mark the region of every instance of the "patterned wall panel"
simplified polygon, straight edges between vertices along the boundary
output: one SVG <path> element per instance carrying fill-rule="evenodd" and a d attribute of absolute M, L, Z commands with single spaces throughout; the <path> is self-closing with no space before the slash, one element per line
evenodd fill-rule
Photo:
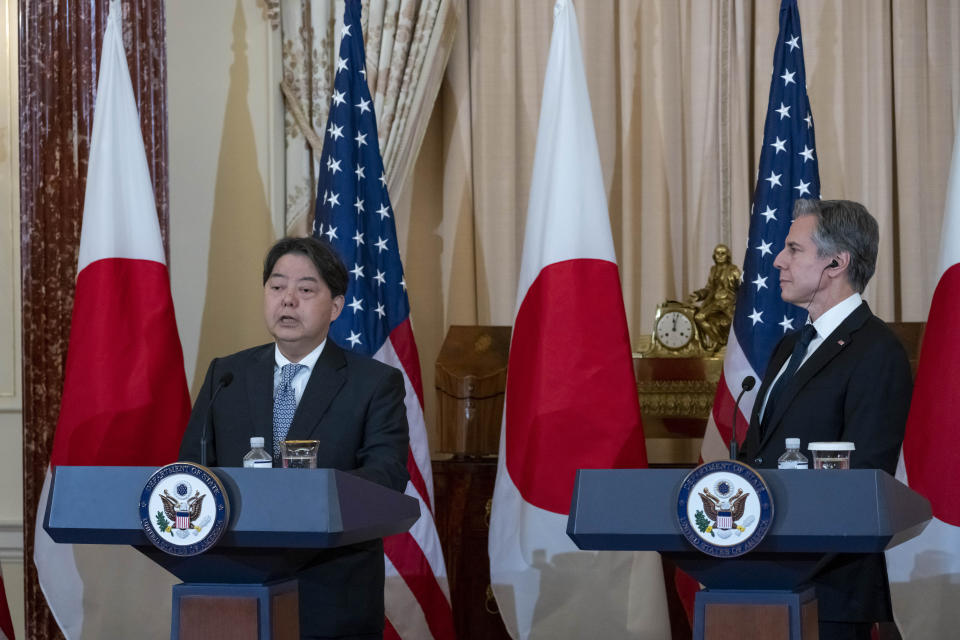
<path fill-rule="evenodd" d="M 100 49 L 109 6 L 108 0 L 19 0 L 20 211 L 23 348 L 24 493 L 24 537 L 26 624 L 30 638 L 62 637 L 40 592 L 31 558 L 36 507 L 50 455 L 57 418 L 69 333 L 82 211 Z M 165 16 L 163 3 L 149 0 L 123 0 L 123 33 L 165 244 L 168 226 Z"/>

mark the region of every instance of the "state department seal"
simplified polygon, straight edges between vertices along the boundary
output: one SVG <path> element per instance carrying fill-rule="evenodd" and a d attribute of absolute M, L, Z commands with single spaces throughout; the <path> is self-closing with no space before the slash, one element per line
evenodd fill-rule
<path fill-rule="evenodd" d="M 224 532 L 229 518 L 229 503 L 220 480 L 206 467 L 188 462 L 178 462 L 159 468 L 150 478 L 142 491 L 139 508 L 141 526 L 150 542 L 166 553 L 178 556 L 192 556 L 202 553 L 212 547 Z"/>
<path fill-rule="evenodd" d="M 681 532 L 692 545 L 706 554 L 717 557 L 736 557 L 753 550 L 763 539 L 772 525 L 774 507 L 771 495 L 765 482 L 753 468 L 733 460 L 720 460 L 700 465 L 688 474 L 681 484 L 677 502 L 677 514 Z"/>

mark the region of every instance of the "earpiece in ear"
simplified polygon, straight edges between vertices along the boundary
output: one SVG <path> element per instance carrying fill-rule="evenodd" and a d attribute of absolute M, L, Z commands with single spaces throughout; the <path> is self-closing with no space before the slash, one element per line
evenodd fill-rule
<path fill-rule="evenodd" d="M 829 265 L 828 264 L 828 268 L 832 268 L 840 266 L 837 260 L 838 259 L 833 259 Z"/>

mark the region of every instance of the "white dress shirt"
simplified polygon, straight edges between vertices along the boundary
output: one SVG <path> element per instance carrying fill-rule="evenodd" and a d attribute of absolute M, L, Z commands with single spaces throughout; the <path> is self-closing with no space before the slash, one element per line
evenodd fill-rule
<path fill-rule="evenodd" d="M 811 323 L 808 316 L 807 324 L 812 324 L 817 333 L 808 346 L 806 353 L 797 370 L 803 365 L 833 331 L 837 329 L 848 316 L 861 305 L 862 299 L 859 293 L 855 293 L 832 307 Z M 759 417 L 762 421 L 765 412 L 768 398 L 771 391 L 788 366 L 790 360 L 789 356 L 784 362 L 775 378 L 768 387 L 765 394 Z"/>
<path fill-rule="evenodd" d="M 299 404 L 313 369 L 323 350 L 326 342 L 325 338 L 323 342 L 300 361 L 297 363 L 293 363 L 289 360 L 280 352 L 279 348 L 275 344 L 275 361 L 273 387 L 275 398 L 281 379 L 281 371 L 282 367 L 288 364 L 298 364 L 305 365 L 306 369 L 300 369 L 291 382 L 295 395 L 297 406 Z"/>

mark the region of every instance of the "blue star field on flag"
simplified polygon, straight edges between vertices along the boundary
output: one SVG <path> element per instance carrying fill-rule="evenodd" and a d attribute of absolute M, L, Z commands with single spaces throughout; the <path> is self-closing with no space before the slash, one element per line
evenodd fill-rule
<path fill-rule="evenodd" d="M 781 300 L 779 273 L 772 263 L 782 249 L 792 221 L 793 202 L 799 198 L 820 198 L 820 184 L 812 115 L 807 93 L 800 22 L 796 0 L 783 0 L 779 14 L 780 27 L 775 47 L 773 71 L 757 178 L 743 270 L 743 280 L 738 292 L 734 324 L 736 337 L 753 370 L 762 377 L 772 350 L 785 333 L 800 329 L 806 321 L 806 311 Z"/>
<path fill-rule="evenodd" d="M 331 103 L 321 154 L 313 235 L 326 240 L 334 246 L 349 271 L 349 283 L 341 316 L 331 325 L 330 334 L 336 343 L 355 352 L 372 355 L 383 345 L 392 330 L 409 316 L 409 305 L 398 247 L 396 229 L 379 147 L 374 109 L 365 74 L 365 58 L 360 19 L 360 2 L 347 2 Z"/>

